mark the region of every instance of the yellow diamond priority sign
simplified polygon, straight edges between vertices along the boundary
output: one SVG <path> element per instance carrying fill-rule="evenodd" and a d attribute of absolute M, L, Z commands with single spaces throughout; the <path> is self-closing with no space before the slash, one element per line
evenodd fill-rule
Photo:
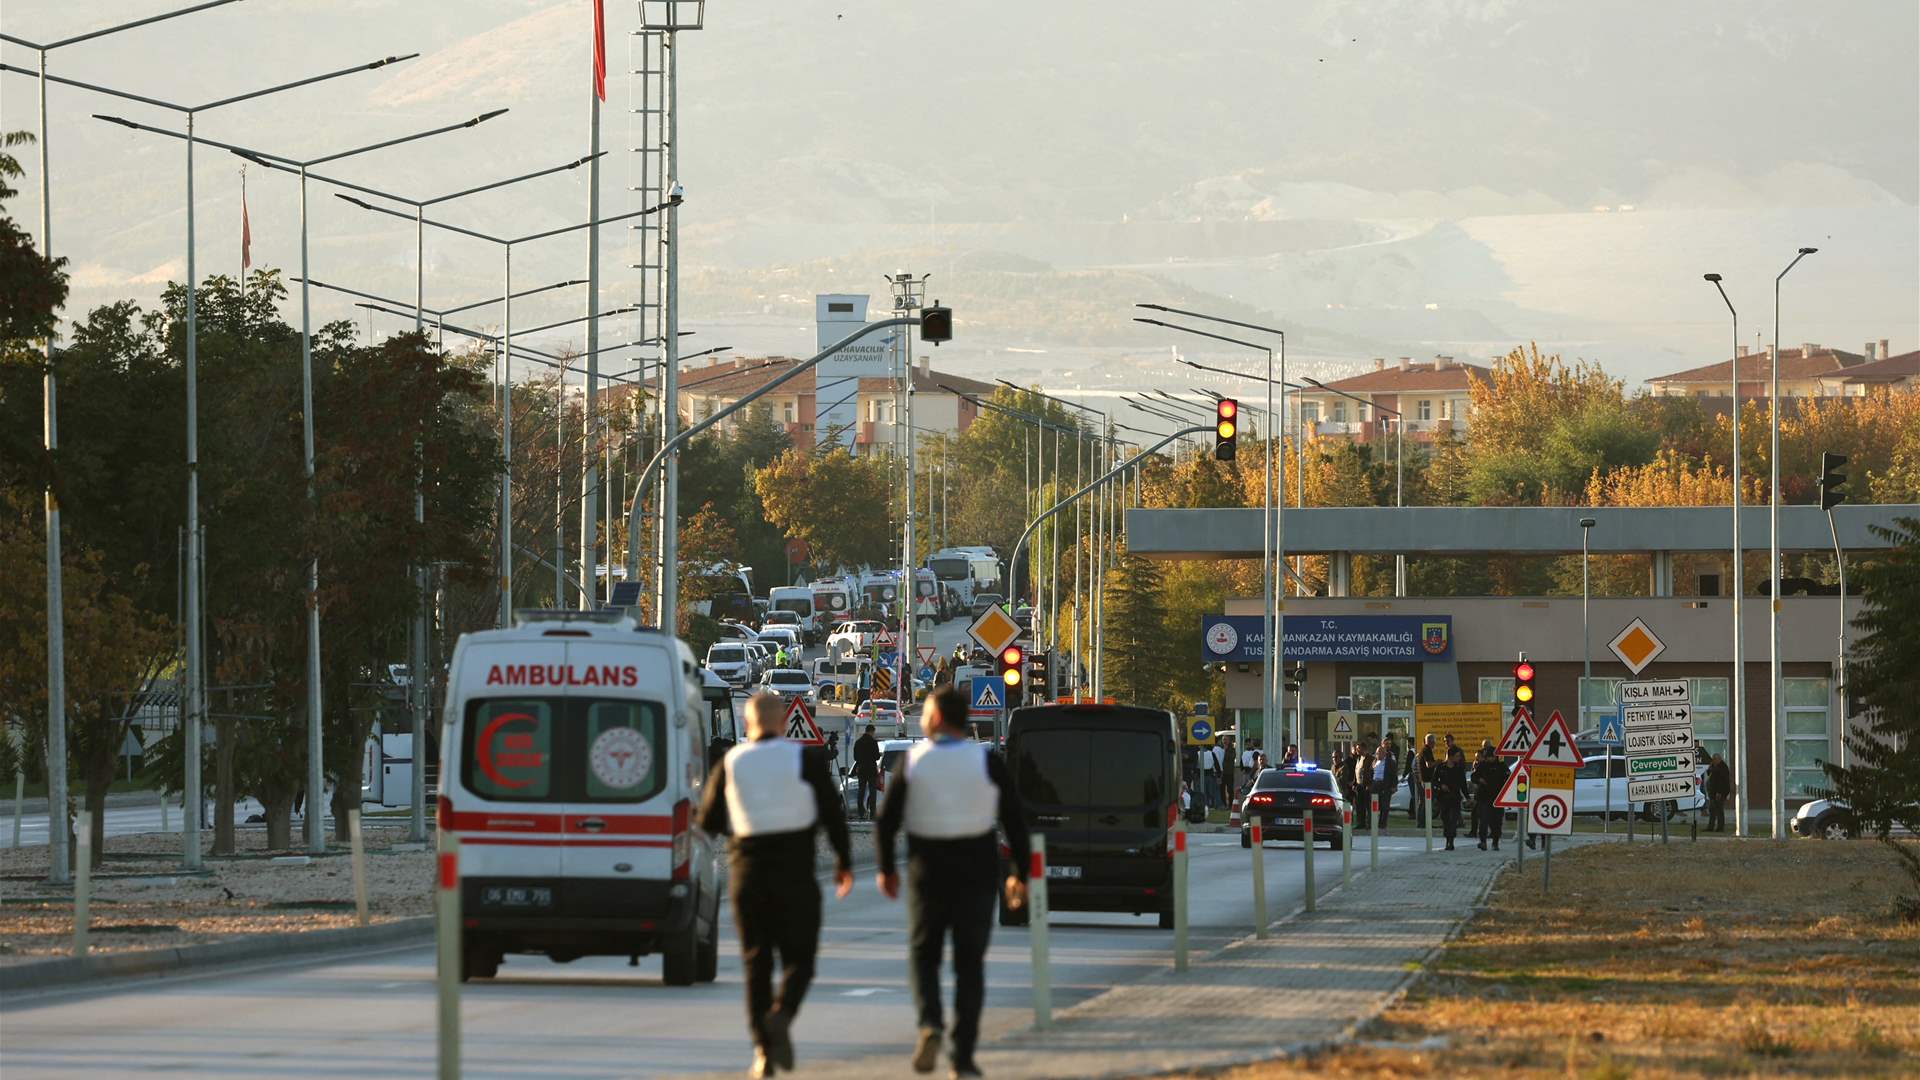
<path fill-rule="evenodd" d="M 1019 637 L 1020 627 L 999 605 L 991 605 L 969 627 L 969 635 L 990 653 L 998 654 Z"/>
<path fill-rule="evenodd" d="M 1629 670 L 1633 675 L 1638 675 L 1667 647 L 1640 618 L 1634 618 L 1609 644 L 1609 649 Z"/>

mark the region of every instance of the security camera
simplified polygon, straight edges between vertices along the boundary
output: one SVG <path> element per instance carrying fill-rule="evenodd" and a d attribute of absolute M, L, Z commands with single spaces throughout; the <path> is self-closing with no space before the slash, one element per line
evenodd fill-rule
<path fill-rule="evenodd" d="M 669 203 L 676 206 L 683 202 L 684 198 L 684 187 L 680 182 L 674 181 L 668 195 Z"/>

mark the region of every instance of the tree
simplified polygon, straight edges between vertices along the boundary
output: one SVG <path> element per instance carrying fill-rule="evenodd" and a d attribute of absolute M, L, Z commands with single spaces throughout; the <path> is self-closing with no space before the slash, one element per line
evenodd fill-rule
<path fill-rule="evenodd" d="M 18 193 L 11 183 L 24 173 L 11 148 L 33 142 L 32 134 L 17 130 L 0 137 L 0 363 L 28 365 L 37 368 L 44 362 L 25 346 L 52 335 L 58 310 L 64 305 L 68 290 L 65 259 L 47 260 L 35 250 L 32 238 L 5 212 L 4 205 Z"/>
<path fill-rule="evenodd" d="M 1876 837 L 1893 852 L 1908 876 L 1911 891 L 1897 903 L 1907 921 L 1920 921 L 1920 849 L 1910 840 L 1893 838 L 1895 828 L 1909 834 L 1920 831 L 1920 519 L 1902 516 L 1891 529 L 1874 526 L 1874 532 L 1892 544 L 1885 556 L 1856 570 L 1864 606 L 1854 625 L 1862 632 L 1848 661 L 1848 696 L 1867 717 L 1864 727 L 1846 726 L 1845 738 L 1851 761 L 1847 766 L 1822 763 L 1831 788 L 1823 794 L 1847 804 L 1859 829 Z"/>
<path fill-rule="evenodd" d="M 852 456 L 843 448 L 834 448 L 823 454 L 810 455 L 793 448 L 785 451 L 754 474 L 753 487 L 770 521 L 791 537 L 806 541 L 816 564 L 850 566 L 881 565 L 889 561 L 895 548 L 892 530 L 882 527 L 886 513 L 890 459 L 872 455 Z"/>
<path fill-rule="evenodd" d="M 1175 633 L 1167 624 L 1163 573 L 1158 563 L 1123 549 L 1105 580 L 1103 683 L 1120 703 L 1156 707 L 1169 705 L 1174 680 L 1174 657 L 1168 642 L 1187 640 L 1187 633 Z"/>

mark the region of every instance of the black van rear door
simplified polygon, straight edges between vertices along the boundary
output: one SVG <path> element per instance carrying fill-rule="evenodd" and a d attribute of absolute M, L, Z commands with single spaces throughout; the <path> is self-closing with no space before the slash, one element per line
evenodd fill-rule
<path fill-rule="evenodd" d="M 1049 875 L 1067 880 L 1079 879 L 1086 871 L 1088 847 L 1092 733 L 1080 728 L 1048 728 L 1022 732 L 1012 741 L 1014 780 L 1031 829 L 1047 836 Z"/>
<path fill-rule="evenodd" d="M 1166 879 L 1167 813 L 1172 750 L 1168 737 L 1153 731 L 1133 730 L 1101 731 L 1090 740 L 1087 853 L 1085 879 L 1089 884 L 1140 887 L 1155 887 Z"/>

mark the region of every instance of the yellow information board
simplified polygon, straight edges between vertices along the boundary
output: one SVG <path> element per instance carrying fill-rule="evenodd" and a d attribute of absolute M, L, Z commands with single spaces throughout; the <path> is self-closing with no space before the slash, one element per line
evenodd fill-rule
<path fill-rule="evenodd" d="M 1503 703 L 1479 703 L 1420 704 L 1415 706 L 1415 742 L 1420 744 L 1430 733 L 1440 740 L 1452 733 L 1457 744 L 1463 748 L 1470 759 L 1477 752 L 1482 740 L 1489 740 L 1497 745 L 1502 736 L 1506 718 Z"/>
<path fill-rule="evenodd" d="M 1574 786 L 1574 777 L 1575 769 L 1571 766 L 1546 766 L 1537 765 L 1529 767 L 1531 786 L 1535 788 L 1558 790 L 1572 790 Z"/>

